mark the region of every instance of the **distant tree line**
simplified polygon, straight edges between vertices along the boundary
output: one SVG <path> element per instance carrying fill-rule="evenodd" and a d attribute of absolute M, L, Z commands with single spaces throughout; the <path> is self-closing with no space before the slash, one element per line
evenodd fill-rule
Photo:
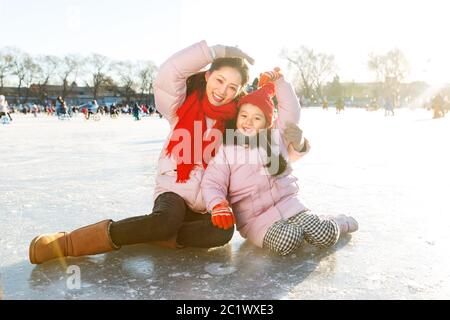
<path fill-rule="evenodd" d="M 425 82 L 414 82 L 408 84 L 404 82 L 410 71 L 410 65 L 404 54 L 398 49 L 391 50 L 384 54 L 378 54 L 370 53 L 368 57 L 367 64 L 368 70 L 374 73 L 374 82 L 369 84 L 359 83 L 341 83 L 340 78 L 337 72 L 337 67 L 334 56 L 329 54 L 317 52 L 302 45 L 299 49 L 289 51 L 285 49 L 281 51 L 280 56 L 288 61 L 289 69 L 294 72 L 294 81 L 297 93 L 298 94 L 308 99 L 321 102 L 330 97 L 335 100 L 345 97 L 367 97 L 391 99 L 395 105 L 399 105 L 401 99 L 410 98 L 416 98 L 426 90 L 427 86 Z"/>
<path fill-rule="evenodd" d="M 153 84 L 157 70 L 155 63 L 151 61 L 116 61 L 102 55 L 94 53 L 87 56 L 69 54 L 61 57 L 50 55 L 43 55 L 33 56 L 17 48 L 11 47 L 0 48 L 0 92 L 7 84 L 15 86 L 22 103 L 26 102 L 31 93 L 31 88 L 35 91 L 33 95 L 37 96 L 43 101 L 47 94 L 46 89 L 47 85 L 61 85 L 61 91 L 60 95 L 64 98 L 70 94 L 74 83 L 80 83 L 89 88 L 94 100 L 106 90 L 120 94 L 126 102 L 151 94 L 153 90 Z M 329 98 L 334 99 L 363 96 L 391 98 L 397 106 L 404 97 L 417 97 L 426 89 L 426 85 L 423 81 L 409 84 L 403 83 L 410 71 L 410 66 L 404 54 L 398 49 L 394 49 L 384 54 L 369 53 L 367 64 L 368 69 L 374 73 L 374 82 L 370 85 L 358 83 L 341 83 L 334 56 L 326 53 L 316 52 L 312 49 L 302 46 L 298 49 L 290 50 L 283 49 L 279 55 L 288 61 L 289 70 L 293 72 L 293 80 L 297 93 L 309 100 L 322 101 Z"/>
<path fill-rule="evenodd" d="M 34 56 L 14 47 L 0 48 L 0 91 L 9 84 L 17 87 L 18 97 L 23 97 L 21 103 L 25 103 L 31 95 L 31 87 L 39 92 L 32 92 L 42 99 L 47 96 L 46 88 L 49 84 L 62 86 L 60 95 L 64 98 L 70 94 L 74 83 L 81 83 L 90 89 L 93 100 L 100 96 L 104 90 L 116 92 L 122 96 L 127 102 L 152 93 L 157 67 L 152 61 L 117 61 L 96 53 L 85 56 L 70 54 L 61 57 L 52 55 L 40 55 Z"/>

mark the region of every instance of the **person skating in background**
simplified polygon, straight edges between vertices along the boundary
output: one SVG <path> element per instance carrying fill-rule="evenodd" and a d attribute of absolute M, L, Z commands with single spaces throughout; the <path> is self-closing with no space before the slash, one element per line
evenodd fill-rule
<path fill-rule="evenodd" d="M 278 69 L 264 74 L 274 82 L 266 83 L 259 89 L 240 99 L 238 116 L 232 128 L 233 135 L 226 134 L 224 143 L 207 167 L 201 186 L 206 206 L 211 213 L 213 224 L 226 230 L 233 227 L 235 223 L 241 235 L 259 247 L 263 247 L 282 255 L 290 254 L 301 246 L 304 241 L 317 246 L 326 247 L 334 245 L 342 234 L 357 231 L 358 225 L 355 219 L 343 215 L 326 218 L 319 217 L 307 209 L 300 197 L 296 178 L 288 161 L 296 161 L 309 151 L 309 142 L 303 138 L 301 130 L 296 126 L 300 117 L 300 105 L 291 85 L 285 81 Z M 278 98 L 278 116 L 272 126 L 274 106 L 272 99 L 276 88 Z"/>
<path fill-rule="evenodd" d="M 144 116 L 148 116 L 149 115 L 149 111 L 147 106 L 146 104 L 142 104 L 141 109 L 142 107 L 142 111 Z"/>
<path fill-rule="evenodd" d="M 440 118 L 445 116 L 444 110 L 443 109 L 444 101 L 441 95 L 439 94 L 435 96 L 432 102 L 433 115 L 433 119 Z"/>
<path fill-rule="evenodd" d="M 385 105 L 384 106 L 385 110 L 385 114 L 383 115 L 387 116 L 389 115 L 394 116 L 394 105 L 392 97 L 388 97 L 385 101 Z"/>
<path fill-rule="evenodd" d="M 133 116 L 136 121 L 141 120 L 140 115 L 141 117 L 141 112 L 142 112 L 141 108 L 137 102 L 135 102 L 133 108 L 132 107 L 132 112 Z"/>
<path fill-rule="evenodd" d="M 31 112 L 35 118 L 36 116 L 37 118 L 37 115 L 39 111 L 39 109 L 37 105 L 35 104 L 33 104 L 31 108 Z"/>
<path fill-rule="evenodd" d="M 325 98 L 324 97 L 322 104 L 322 106 L 323 110 L 329 111 L 328 110 L 328 100 Z"/>
<path fill-rule="evenodd" d="M 339 114 L 344 111 L 345 105 L 343 98 L 338 98 L 338 100 L 336 102 L 335 106 L 336 110 L 336 114 Z"/>
<path fill-rule="evenodd" d="M 58 116 L 62 115 L 66 115 L 67 113 L 67 108 L 66 104 L 64 100 L 61 96 L 58 96 L 55 102 L 55 108 L 57 117 Z"/>
<path fill-rule="evenodd" d="M 0 95 L 0 118 L 3 116 L 7 116 L 11 122 L 13 120 L 10 114 L 9 109 L 8 103 L 4 95 Z"/>
<path fill-rule="evenodd" d="M 115 118 L 118 117 L 119 113 L 119 110 L 115 104 L 113 103 L 110 107 L 110 116 L 111 118 Z"/>
<path fill-rule="evenodd" d="M 86 112 L 85 117 L 86 115 L 86 120 L 89 120 L 91 115 L 95 115 L 93 114 L 97 113 L 99 107 L 97 101 L 95 100 L 91 100 L 87 105 Z"/>

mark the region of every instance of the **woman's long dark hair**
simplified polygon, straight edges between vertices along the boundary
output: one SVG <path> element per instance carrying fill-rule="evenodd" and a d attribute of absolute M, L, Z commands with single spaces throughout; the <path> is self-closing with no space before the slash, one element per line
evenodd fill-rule
<path fill-rule="evenodd" d="M 234 68 L 239 71 L 242 79 L 241 85 L 244 86 L 249 80 L 249 71 L 248 67 L 242 58 L 218 58 L 213 61 L 208 71 L 211 72 L 221 69 L 223 67 L 229 67 Z M 193 75 L 188 78 L 186 82 L 187 86 L 187 90 L 186 95 L 188 96 L 194 91 L 199 90 L 199 98 L 202 99 L 205 92 L 206 86 L 205 72 L 201 72 Z M 246 93 L 242 89 L 240 93 L 235 99 L 236 100 Z"/>
<path fill-rule="evenodd" d="M 256 144 L 258 147 L 262 147 L 266 150 L 266 154 L 269 161 L 265 166 L 269 172 L 273 176 L 277 176 L 282 174 L 287 168 L 288 163 L 287 163 L 286 159 L 282 156 L 281 151 L 278 155 L 278 171 L 274 172 L 271 161 L 272 151 L 271 145 L 272 143 L 272 129 L 267 129 L 263 135 L 261 130 L 256 137 Z M 227 134 L 223 134 L 223 145 L 238 145 L 238 137 L 235 135 L 233 135 L 233 140 L 227 139 Z M 236 119 L 232 119 L 227 121 L 225 125 L 225 133 L 228 130 L 237 130 L 236 123 Z"/>

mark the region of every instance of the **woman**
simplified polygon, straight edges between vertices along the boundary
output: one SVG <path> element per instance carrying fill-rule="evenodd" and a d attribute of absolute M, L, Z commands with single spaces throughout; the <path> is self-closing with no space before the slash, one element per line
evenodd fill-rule
<path fill-rule="evenodd" d="M 91 255 L 119 249 L 123 245 L 169 240 L 172 245 L 200 247 L 206 248 L 224 245 L 231 239 L 234 230 L 225 230 L 215 227 L 206 211 L 200 190 L 200 183 L 207 164 L 202 153 L 215 142 L 204 141 L 203 137 L 213 130 L 224 130 L 225 121 L 236 117 L 236 101 L 248 79 L 248 68 L 243 58 L 253 64 L 253 59 L 239 49 L 220 45 L 209 47 L 204 40 L 173 55 L 162 65 L 155 81 L 155 98 L 158 111 L 169 121 L 171 128 L 169 138 L 160 155 L 154 196 L 155 200 L 152 214 L 129 218 L 119 221 L 106 220 L 81 228 L 69 233 L 63 232 L 39 236 L 33 239 L 30 245 L 29 254 L 31 263 L 38 264 L 58 257 Z M 192 153 L 185 149 L 180 153 L 179 145 L 187 142 L 192 149 L 200 143 L 201 158 L 197 159 L 198 154 Z M 179 133 L 189 133 L 188 141 L 179 141 Z M 197 72 L 211 63 L 208 72 Z M 200 135 L 200 142 L 192 140 Z"/>

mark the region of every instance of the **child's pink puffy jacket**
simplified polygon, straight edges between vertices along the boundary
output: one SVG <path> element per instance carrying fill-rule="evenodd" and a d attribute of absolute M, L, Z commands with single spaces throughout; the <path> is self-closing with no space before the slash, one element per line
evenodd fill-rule
<path fill-rule="evenodd" d="M 306 209 L 299 195 L 299 190 L 296 177 L 292 175 L 292 169 L 289 164 L 284 173 L 277 177 L 269 175 L 264 166 L 268 161 L 266 152 L 262 147 L 256 148 L 251 148 L 240 145 L 222 145 L 214 158 L 209 164 L 202 180 L 201 187 L 206 206 L 209 211 L 224 199 L 228 200 L 233 209 L 236 219 L 237 229 L 243 237 L 248 239 L 258 246 L 262 247 L 264 237 L 269 227 L 281 219 L 286 219 Z M 273 128 L 282 130 L 274 130 L 276 139 L 279 143 L 279 149 L 287 160 L 296 161 L 309 151 L 309 147 L 305 152 L 300 153 L 295 151 L 290 144 L 288 149 L 283 139 L 279 139 L 287 121 L 298 124 L 300 116 L 300 105 L 291 85 L 283 79 L 279 79 L 275 83 L 278 102 L 278 117 L 275 121 Z"/>

